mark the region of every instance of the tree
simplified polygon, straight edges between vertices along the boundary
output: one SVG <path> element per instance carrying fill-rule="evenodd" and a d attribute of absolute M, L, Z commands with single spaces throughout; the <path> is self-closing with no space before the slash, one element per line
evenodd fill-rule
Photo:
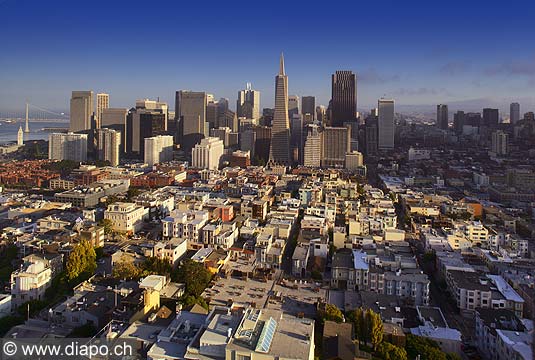
<path fill-rule="evenodd" d="M 208 310 L 209 308 L 208 304 L 206 302 L 201 296 L 185 295 L 180 300 L 181 304 L 187 309 L 192 307 L 193 305 L 197 304 Z"/>
<path fill-rule="evenodd" d="M 142 276 L 147 276 L 153 274 L 167 276 L 171 275 L 172 268 L 167 258 L 150 257 L 145 260 L 142 266 Z"/>
<path fill-rule="evenodd" d="M 406 360 L 408 359 L 406 350 L 403 348 L 394 345 L 390 343 L 385 341 L 378 345 L 376 352 L 379 357 L 384 360 Z"/>
<path fill-rule="evenodd" d="M 410 359 L 415 359 L 419 355 L 421 360 L 447 360 L 447 357 L 445 353 L 441 351 L 437 343 L 430 339 L 409 334 L 406 339 L 406 344 L 405 348 Z"/>
<path fill-rule="evenodd" d="M 94 249 L 90 242 L 86 240 L 82 240 L 77 244 L 76 244 L 71 252 L 67 261 L 66 267 L 66 271 L 68 280 L 72 280 L 78 277 L 83 274 L 92 274 L 96 269 L 96 254 Z"/>
<path fill-rule="evenodd" d="M 353 310 L 348 313 L 348 319 L 353 323 L 354 327 L 355 334 L 355 338 L 360 342 L 364 341 L 365 342 L 367 341 L 366 336 L 367 331 L 365 330 L 363 310 L 362 308 L 358 308 Z"/>
<path fill-rule="evenodd" d="M 106 235 L 113 234 L 114 230 L 113 221 L 109 219 L 102 219 L 99 221 L 99 225 L 103 227 L 104 227 L 104 231 Z"/>
<path fill-rule="evenodd" d="M 327 321 L 334 321 L 338 323 L 340 323 L 344 321 L 344 317 L 342 312 L 336 305 L 330 304 L 325 304 L 325 309 L 321 312 L 321 317 L 323 321 L 329 320 Z"/>
<path fill-rule="evenodd" d="M 372 310 L 368 309 L 365 316 L 366 320 L 366 323 L 368 327 L 369 337 L 373 347 L 375 351 L 378 345 L 382 342 L 383 338 L 383 324 L 380 315 L 376 313 Z"/>
<path fill-rule="evenodd" d="M 141 269 L 135 265 L 132 261 L 130 261 L 127 257 L 123 256 L 120 260 L 114 264 L 113 269 L 113 277 L 120 279 L 126 280 L 137 279 L 141 276 Z"/>
<path fill-rule="evenodd" d="M 194 261 L 190 259 L 188 259 L 178 268 L 177 272 L 173 275 L 175 281 L 185 284 L 185 291 L 186 295 L 200 296 L 211 280 L 212 274 L 205 268 L 203 264 Z"/>

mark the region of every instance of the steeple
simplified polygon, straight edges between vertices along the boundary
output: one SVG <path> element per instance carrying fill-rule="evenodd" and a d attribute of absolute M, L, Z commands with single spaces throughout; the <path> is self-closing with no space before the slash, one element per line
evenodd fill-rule
<path fill-rule="evenodd" d="M 284 62 L 284 58 L 283 53 L 281 53 L 280 60 L 279 76 L 280 75 L 285 75 Z"/>

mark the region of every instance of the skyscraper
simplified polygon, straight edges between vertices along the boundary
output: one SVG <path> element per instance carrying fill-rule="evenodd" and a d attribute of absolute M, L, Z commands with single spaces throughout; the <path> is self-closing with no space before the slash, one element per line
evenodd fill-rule
<path fill-rule="evenodd" d="M 100 124 L 101 128 L 106 128 L 113 129 L 121 133 L 121 147 L 122 151 L 127 152 L 127 123 L 128 109 L 124 108 L 108 108 L 103 110 L 101 115 Z"/>
<path fill-rule="evenodd" d="M 457 134 L 462 134 L 463 130 L 463 127 L 465 123 L 465 115 L 464 111 L 457 111 L 454 115 L 453 125 L 454 129 Z"/>
<path fill-rule="evenodd" d="M 516 124 L 520 119 L 520 104 L 515 102 L 510 104 L 510 123 L 512 124 Z"/>
<path fill-rule="evenodd" d="M 71 132 L 68 133 L 53 133 L 49 135 L 49 159 L 56 160 L 71 160 L 79 162 L 87 161 L 87 156 L 88 134 L 75 134 Z"/>
<path fill-rule="evenodd" d="M 293 114 L 290 120 L 290 129 L 291 127 L 290 135 L 291 157 L 294 164 L 301 164 L 303 160 L 303 117 L 299 114 Z"/>
<path fill-rule="evenodd" d="M 447 130 L 448 128 L 448 106 L 443 104 L 439 104 L 438 106 L 437 104 L 437 115 L 436 126 L 441 129 L 443 130 Z"/>
<path fill-rule="evenodd" d="M 322 149 L 322 142 L 321 133 L 318 125 L 310 124 L 306 126 L 306 139 L 304 145 L 304 154 L 303 165 L 307 167 L 321 167 Z"/>
<path fill-rule="evenodd" d="M 167 134 L 167 116 L 168 106 L 166 103 L 145 99 L 136 101 L 136 108 L 131 113 L 131 148 L 128 152 L 136 153 L 143 157 L 144 151 L 144 138 Z"/>
<path fill-rule="evenodd" d="M 500 156 L 506 156 L 508 153 L 508 134 L 503 131 L 499 130 L 492 133 L 491 151 L 497 155 Z"/>
<path fill-rule="evenodd" d="M 316 118 L 320 123 L 325 125 L 327 121 L 327 109 L 325 106 L 321 105 L 320 105 L 316 107 Z"/>
<path fill-rule="evenodd" d="M 322 167 L 344 167 L 346 153 L 350 152 L 350 129 L 347 127 L 325 127 L 322 136 L 323 141 L 322 148 Z"/>
<path fill-rule="evenodd" d="M 290 165 L 290 129 L 288 113 L 288 78 L 285 74 L 283 55 L 281 53 L 280 62 L 279 73 L 276 77 L 275 84 L 275 108 L 272 127 L 272 137 L 270 147 L 270 162 L 273 163 L 283 165 Z"/>
<path fill-rule="evenodd" d="M 499 123 L 499 109 L 485 108 L 483 110 L 483 125 L 490 128 L 496 127 Z"/>
<path fill-rule="evenodd" d="M 260 92 L 252 89 L 251 83 L 246 83 L 246 89 L 238 92 L 237 109 L 237 117 L 244 117 L 250 119 L 260 119 Z"/>
<path fill-rule="evenodd" d="M 176 92 L 176 105 L 175 110 L 180 136 L 179 135 L 181 147 L 184 151 L 189 152 L 203 138 L 209 135 L 206 119 L 207 93 L 203 92 L 199 92 L 185 91 L 181 90 Z"/>
<path fill-rule="evenodd" d="M 357 98 L 357 84 L 356 75 L 351 71 L 337 71 L 332 76 L 332 88 L 331 121 L 330 126 L 337 127 L 343 126 L 347 122 L 352 122 L 356 120 Z"/>
<path fill-rule="evenodd" d="M 316 114 L 315 97 L 313 96 L 303 96 L 301 102 L 301 113 L 303 114 L 304 120 L 307 123 L 313 122 L 316 118 Z"/>
<path fill-rule="evenodd" d="M 224 151 L 224 146 L 223 142 L 218 138 L 209 137 L 201 140 L 199 144 L 196 144 L 192 151 L 192 166 L 195 168 L 212 170 L 216 170 L 219 168 L 220 160 L 223 155 Z"/>
<path fill-rule="evenodd" d="M 96 98 L 97 96 L 96 111 L 95 115 L 96 127 L 97 129 L 101 127 L 102 117 L 103 110 L 109 108 L 109 94 L 103 93 L 97 93 Z"/>
<path fill-rule="evenodd" d="M 85 131 L 91 129 L 91 119 L 93 112 L 93 91 L 73 91 L 70 102 L 70 123 L 69 130 L 72 132 Z"/>
<path fill-rule="evenodd" d="M 395 124 L 394 115 L 394 100 L 388 99 L 378 99 L 378 148 L 382 150 L 394 149 Z"/>
<path fill-rule="evenodd" d="M 299 103 L 299 96 L 295 95 L 289 95 L 288 98 L 288 109 L 289 119 L 291 120 L 292 116 L 296 114 L 300 114 Z"/>
<path fill-rule="evenodd" d="M 119 156 L 121 145 L 121 133 L 113 129 L 106 128 L 102 128 L 97 130 L 97 155 L 99 160 L 105 161 L 109 161 L 112 166 L 119 166 Z"/>

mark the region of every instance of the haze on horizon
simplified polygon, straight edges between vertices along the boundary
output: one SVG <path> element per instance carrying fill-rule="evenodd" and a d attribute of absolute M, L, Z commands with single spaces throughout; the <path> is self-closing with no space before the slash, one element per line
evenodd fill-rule
<path fill-rule="evenodd" d="M 0 0 L 0 111 L 22 111 L 26 100 L 48 109 L 67 110 L 71 91 L 88 89 L 110 93 L 111 107 L 132 107 L 139 98 L 159 98 L 174 107 L 174 92 L 181 89 L 204 91 L 214 94 L 216 98 L 227 97 L 234 106 L 237 93 L 249 81 L 261 94 L 261 107 L 273 107 L 274 83 L 280 51 L 284 52 L 290 94 L 317 96 L 317 104 L 327 105 L 330 97 L 330 75 L 337 70 L 353 70 L 358 76 L 358 109 L 374 108 L 380 96 L 395 98 L 397 106 L 446 103 L 496 106 L 502 108 L 511 101 L 535 105 L 535 29 L 532 24 L 535 5 L 532 1 L 513 1 L 497 4 L 480 1 L 462 2 L 455 0 L 434 8 L 424 1 L 366 3 L 332 1 L 322 5 L 293 2 L 188 2 L 94 1 L 89 8 L 76 6 L 64 0 L 44 2 Z"/>

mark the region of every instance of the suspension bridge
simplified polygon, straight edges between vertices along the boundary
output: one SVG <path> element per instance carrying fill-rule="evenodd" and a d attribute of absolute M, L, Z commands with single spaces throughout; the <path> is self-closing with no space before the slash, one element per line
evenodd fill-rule
<path fill-rule="evenodd" d="M 30 130 L 30 123 L 41 122 L 64 122 L 69 120 L 69 116 L 62 112 L 58 112 L 44 108 L 40 106 L 26 102 L 25 109 L 24 113 L 18 112 L 0 112 L 0 120 L 7 122 L 20 122 L 24 121 L 24 132 L 29 134 Z"/>

